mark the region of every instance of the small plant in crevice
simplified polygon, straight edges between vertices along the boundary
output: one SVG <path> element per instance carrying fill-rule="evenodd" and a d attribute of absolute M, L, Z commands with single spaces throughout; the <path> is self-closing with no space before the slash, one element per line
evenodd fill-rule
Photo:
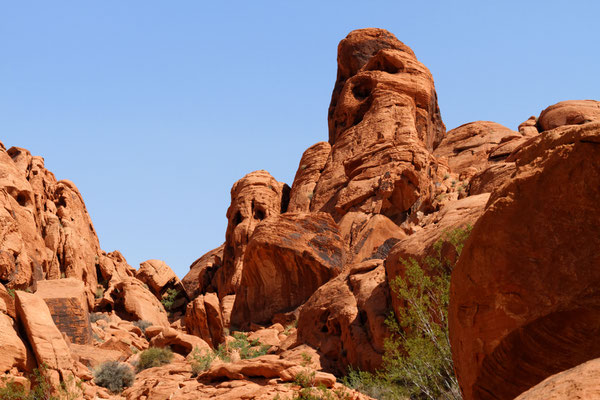
<path fill-rule="evenodd" d="M 168 348 L 162 348 L 152 347 L 140 353 L 139 359 L 136 365 L 136 371 L 139 372 L 145 369 L 162 366 L 171 362 L 173 358 L 173 352 Z"/>
<path fill-rule="evenodd" d="M 58 388 L 53 387 L 46 373 L 47 367 L 43 365 L 33 370 L 29 377 L 31 388 L 28 390 L 24 387 L 13 380 L 5 377 L 0 377 L 0 399 L 5 400 L 76 400 L 81 398 L 81 381 L 72 376 L 68 377 Z"/>
<path fill-rule="evenodd" d="M 171 312 L 172 312 L 175 304 L 176 299 L 179 294 L 179 291 L 173 288 L 169 288 L 163 296 L 161 302 L 166 311 Z"/>
<path fill-rule="evenodd" d="M 94 323 L 100 320 L 105 320 L 103 321 L 109 322 L 110 320 L 110 318 L 106 315 L 102 313 L 91 313 L 89 314 L 90 322 L 93 323 Z"/>
<path fill-rule="evenodd" d="M 101 364 L 94 372 L 94 382 L 99 386 L 106 388 L 113 393 L 120 393 L 126 388 L 131 386 L 135 378 L 135 375 L 133 371 L 127 364 L 116 361 L 108 361 Z"/>

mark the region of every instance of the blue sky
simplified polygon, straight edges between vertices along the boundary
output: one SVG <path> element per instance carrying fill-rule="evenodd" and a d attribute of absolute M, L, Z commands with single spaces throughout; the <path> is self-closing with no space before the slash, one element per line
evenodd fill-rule
<path fill-rule="evenodd" d="M 250 171 L 266 168 L 277 179 L 291 184 L 302 152 L 317 141 L 327 140 L 327 109 L 335 78 L 337 44 L 350 30 L 366 27 L 386 28 L 411 47 L 434 76 L 443 119 L 448 129 L 475 120 L 493 120 L 516 130 L 519 123 L 561 99 L 600 99 L 598 17 L 600 9 L 597 1 L 505 1 L 501 2 L 469 1 L 379 1 L 215 2 L 193 1 L 0 1 L 0 139 L 6 147 L 19 146 L 45 158 L 47 167 L 60 179 L 72 179 L 83 195 L 104 251 L 120 250 L 133 267 L 150 258 L 163 259 L 183 278 L 192 261 L 224 241 L 230 185 Z"/>

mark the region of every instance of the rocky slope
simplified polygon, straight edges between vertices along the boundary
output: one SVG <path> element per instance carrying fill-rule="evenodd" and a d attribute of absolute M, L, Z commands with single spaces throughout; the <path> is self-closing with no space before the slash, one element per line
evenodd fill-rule
<path fill-rule="evenodd" d="M 600 388 L 594 381 L 600 349 L 596 342 L 600 286 L 598 274 L 600 175 L 600 103 L 592 100 L 560 102 L 522 123 L 516 132 L 494 122 L 475 121 L 445 132 L 431 74 L 410 49 L 384 29 L 364 29 L 351 32 L 338 46 L 338 71 L 329 110 L 329 137 L 304 151 L 291 188 L 264 171 L 251 172 L 232 185 L 224 245 L 198 258 L 181 281 L 162 260 L 147 260 L 136 271 L 118 251 L 103 252 L 80 193 L 71 181 L 57 181 L 40 158 L 21 148 L 0 149 L 0 347 L 0 374 L 29 389 L 33 370 L 40 367 L 53 387 L 63 386 L 80 398 L 175 399 L 299 398 L 301 391 L 322 384 L 326 388 L 315 394 L 331 398 L 368 398 L 336 382 L 350 367 L 371 371 L 380 368 L 389 331 L 385 321 L 392 311 L 400 319 L 406 306 L 390 289 L 391 282 L 406 275 L 405 259 L 425 260 L 452 229 L 474 226 L 452 274 L 449 316 L 450 336 L 455 369 L 464 399 L 492 399 L 593 398 Z M 170 347 L 176 355 L 171 363 L 139 371 L 131 387 L 118 395 L 96 385 L 92 372 L 104 361 L 119 361 L 138 366 L 144 349 Z M 441 244 L 446 256 L 456 259 L 459 253 L 448 243 Z"/>

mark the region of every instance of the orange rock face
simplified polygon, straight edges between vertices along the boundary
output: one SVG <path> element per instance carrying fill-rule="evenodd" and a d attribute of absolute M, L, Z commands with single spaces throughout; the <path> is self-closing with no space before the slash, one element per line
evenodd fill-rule
<path fill-rule="evenodd" d="M 240 285 L 242 274 L 244 253 L 250 237 L 258 224 L 263 220 L 286 211 L 289 200 L 289 187 L 277 181 L 267 172 L 261 170 L 248 174 L 234 184 L 231 190 L 231 204 L 227 211 L 228 226 L 226 232 L 226 239 L 223 257 L 223 266 L 217 272 L 217 281 L 219 297 L 222 298 L 227 295 L 235 294 Z"/>
<path fill-rule="evenodd" d="M 567 400 L 590 399 L 600 398 L 600 386 L 598 383 L 600 380 L 600 359 L 596 359 L 587 362 L 563 372 L 553 375 L 520 395 L 514 400 Z"/>
<path fill-rule="evenodd" d="M 382 260 L 370 260 L 352 266 L 330 281 L 319 288 L 301 308 L 298 321 L 298 340 L 302 343 L 306 343 L 318 350 L 338 373 L 345 374 L 348 364 L 363 370 L 372 371 L 380 367 L 384 350 L 384 339 L 389 333 L 384 322 L 390 309 L 389 291 Z"/>
<path fill-rule="evenodd" d="M 222 264 L 224 244 L 219 247 L 210 251 L 202 256 L 190 266 L 190 270 L 182 280 L 183 285 L 189 298 L 192 299 L 203 293 L 210 292 L 216 292 L 218 285 L 214 280 L 215 274 Z"/>
<path fill-rule="evenodd" d="M 21 291 L 16 291 L 16 306 L 18 318 L 26 333 L 28 341 L 32 348 L 39 366 L 44 364 L 49 368 L 55 370 L 73 370 L 73 363 L 68 346 L 60 332 L 54 323 L 49 309 L 45 302 L 41 297 Z"/>
<path fill-rule="evenodd" d="M 90 344 L 92 340 L 88 305 L 83 282 L 71 278 L 65 279 L 37 281 L 37 288 L 36 295 L 44 299 L 49 309 L 55 324 L 59 330 L 67 335 L 71 342 L 78 344 Z"/>
<path fill-rule="evenodd" d="M 538 122 L 541 131 L 545 131 L 553 129 L 560 126 L 569 125 L 579 125 L 600 120 L 600 102 L 593 100 L 570 100 L 557 103 L 543 110 L 539 117 Z"/>
<path fill-rule="evenodd" d="M 122 318 L 130 321 L 143 320 L 150 322 L 154 325 L 161 326 L 169 326 L 169 322 L 164 307 L 160 302 L 149 290 L 144 287 L 142 282 L 134 278 L 129 278 L 112 284 L 104 295 L 104 299 L 117 314 Z"/>
<path fill-rule="evenodd" d="M 0 353 L 0 374 L 8 371 L 15 367 L 21 370 L 24 370 L 26 366 L 27 352 L 25 345 L 15 330 L 15 324 L 14 320 L 4 313 L 0 313 L 0 349 L 3 349 Z"/>
<path fill-rule="evenodd" d="M 331 145 L 327 142 L 319 142 L 306 150 L 302 156 L 291 190 L 288 211 L 293 212 L 309 212 L 311 201 L 313 197 L 316 184 L 320 177 L 331 151 Z"/>
<path fill-rule="evenodd" d="M 436 161 L 429 153 L 442 138 L 445 128 L 440 118 L 433 81 L 430 73 L 416 58 L 410 49 L 385 30 L 375 29 L 364 29 L 352 32 L 340 44 L 338 50 L 338 75 L 329 112 L 329 142 L 332 146 L 330 155 L 317 183 L 311 203 L 311 211 L 325 211 L 331 213 L 336 221 L 349 211 L 384 214 L 397 223 L 403 222 L 410 210 L 427 209 L 433 191 L 432 179 L 437 173 Z"/>
<path fill-rule="evenodd" d="M 225 340 L 224 323 L 220 307 L 219 299 L 215 293 L 206 293 L 205 295 L 201 295 L 188 304 L 185 316 L 185 323 L 186 331 L 190 334 L 198 336 L 215 348 Z"/>
<path fill-rule="evenodd" d="M 251 322 L 265 324 L 276 314 L 293 310 L 304 302 L 321 285 L 339 273 L 342 266 L 343 246 L 337 226 L 329 215 L 322 213 L 288 213 L 267 219 L 256 228 L 245 252 L 243 273 L 240 288 L 237 294 L 231 316 L 231 325 L 245 328 Z"/>
<path fill-rule="evenodd" d="M 465 399 L 511 399 L 549 376 L 600 356 L 600 346 L 596 336 L 600 333 L 598 291 L 600 256 L 600 212 L 598 206 L 600 199 L 600 123 L 588 123 L 580 126 L 563 126 L 536 137 L 508 158 L 516 163 L 517 172 L 504 186 L 492 193 L 484 213 L 476 224 L 452 275 L 449 317 L 452 348 L 456 371 Z"/>

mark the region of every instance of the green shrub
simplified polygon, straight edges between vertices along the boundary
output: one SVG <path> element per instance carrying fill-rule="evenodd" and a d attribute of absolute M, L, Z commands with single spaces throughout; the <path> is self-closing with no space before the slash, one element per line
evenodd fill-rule
<path fill-rule="evenodd" d="M 172 288 L 168 288 L 161 301 L 166 311 L 171 312 L 175 304 L 175 301 L 179 293 L 176 289 Z"/>
<path fill-rule="evenodd" d="M 105 388 L 114 393 L 119 393 L 132 385 L 135 378 L 135 375 L 131 368 L 126 364 L 115 361 L 107 361 L 100 365 L 94 372 L 94 381 L 97 385 Z"/>
<path fill-rule="evenodd" d="M 202 372 L 208 370 L 212 364 L 215 358 L 217 358 L 217 354 L 210 350 L 201 350 L 195 347 L 192 353 L 192 358 L 193 360 L 191 364 L 192 370 L 192 375 L 196 376 Z"/>
<path fill-rule="evenodd" d="M 248 359 L 260 356 L 265 355 L 270 347 L 269 345 L 261 345 L 258 340 L 249 341 L 246 335 L 242 333 L 234 333 L 234 341 L 227 344 L 223 343 L 218 346 L 216 350 L 212 351 L 203 351 L 198 349 L 194 349 L 192 355 L 193 359 L 192 364 L 192 371 L 194 375 L 206 370 L 210 367 L 213 361 L 217 358 L 225 362 L 231 362 L 231 354 L 236 350 L 239 354 L 241 359 Z"/>
<path fill-rule="evenodd" d="M 133 324 L 134 325 L 140 329 L 145 336 L 146 329 L 154 324 L 151 322 L 144 320 L 137 320 L 139 321 L 134 321 Z"/>
<path fill-rule="evenodd" d="M 374 373 L 350 370 L 344 381 L 346 385 L 377 399 L 383 400 L 407 397 L 412 399 L 455 400 L 462 398 L 454 372 L 448 332 L 447 312 L 449 303 L 450 278 L 454 263 L 442 257 L 442 248 L 445 242 L 452 244 L 459 256 L 472 227 L 466 226 L 443 234 L 441 239 L 434 244 L 434 256 L 428 257 L 420 264 L 414 259 L 404 260 L 405 272 L 404 277 L 398 276 L 390 282 L 391 289 L 405 307 L 400 309 L 398 321 L 392 311 L 386 322 L 392 335 L 386 340 L 383 369 Z"/>
<path fill-rule="evenodd" d="M 161 366 L 170 363 L 173 357 L 173 353 L 170 349 L 166 348 L 161 348 L 151 347 L 140 354 L 138 362 L 136 366 L 137 372 L 139 372 L 145 369 Z"/>
<path fill-rule="evenodd" d="M 14 299 L 15 297 L 15 289 L 7 288 L 7 291 L 10 296 Z"/>
<path fill-rule="evenodd" d="M 97 299 L 99 299 L 103 298 L 105 290 L 102 286 L 98 286 L 96 289 L 95 294 L 95 298 Z"/>

